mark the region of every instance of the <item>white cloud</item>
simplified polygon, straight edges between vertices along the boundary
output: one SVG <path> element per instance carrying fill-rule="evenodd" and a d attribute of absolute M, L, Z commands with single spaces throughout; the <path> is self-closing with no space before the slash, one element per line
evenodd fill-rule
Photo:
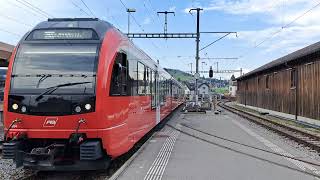
<path fill-rule="evenodd" d="M 47 19 L 47 18 L 40 13 L 35 10 L 22 4 L 18 1 L 8 0 L 0 0 L 0 5 L 1 9 L 0 16 L 0 29 L 1 29 L 14 33 L 12 34 L 4 31 L 0 32 L 0 40 L 12 44 L 16 44 L 23 35 L 32 28 L 38 23 Z M 33 5 L 51 15 L 55 17 L 84 17 L 86 14 L 81 13 L 79 9 L 72 5 L 69 0 L 56 0 L 54 3 L 50 1 L 45 1 L 29 0 L 28 2 Z M 18 34 L 18 36 L 13 34 Z"/>
<path fill-rule="evenodd" d="M 237 39 L 242 42 L 247 43 L 243 46 L 247 46 L 249 54 L 258 50 L 253 49 L 257 44 L 263 50 L 261 55 L 269 55 L 276 52 L 282 55 L 285 55 L 292 52 L 302 48 L 313 43 L 314 43 L 320 39 L 320 25 L 315 25 L 311 26 L 294 26 L 290 28 L 285 29 L 281 29 L 277 27 L 272 27 L 260 30 L 254 31 L 240 31 Z M 246 53 L 239 55 L 242 56 L 246 56 Z M 276 34 L 279 30 L 282 30 Z M 230 36 L 229 38 L 235 38 Z M 274 36 L 271 35 L 275 34 Z M 260 45 L 258 44 L 263 43 Z"/>
<path fill-rule="evenodd" d="M 173 6 L 169 8 L 169 11 L 173 11 L 173 13 L 176 9 L 176 6 Z"/>
<path fill-rule="evenodd" d="M 288 0 L 284 1 L 274 0 L 238 0 L 234 1 L 224 0 L 214 0 L 207 6 L 202 8 L 206 11 L 221 11 L 225 13 L 232 14 L 239 16 L 246 16 L 250 15 L 263 17 L 262 21 L 270 25 L 260 30 L 253 30 L 241 31 L 237 34 L 239 35 L 238 40 L 245 42 L 251 51 L 253 51 L 252 47 L 254 47 L 265 40 L 266 42 L 258 46 L 263 48 L 263 53 L 265 54 L 273 52 L 280 52 L 284 55 L 293 51 L 320 40 L 320 21 L 318 20 L 320 16 L 320 6 L 305 14 L 305 12 L 319 3 L 319 1 L 311 0 Z M 233 35 L 228 37 L 229 38 L 234 39 Z M 285 26 L 285 28 L 281 27 Z"/>
<path fill-rule="evenodd" d="M 235 1 L 223 0 L 214 0 L 207 6 L 202 8 L 206 11 L 222 11 L 229 14 L 240 15 L 259 15 L 257 14 L 269 16 L 271 18 L 265 18 L 265 21 L 273 24 L 282 25 L 289 23 L 293 20 L 301 15 L 314 6 L 319 3 L 319 1 L 313 0 L 287 0 L 283 1 L 277 0 L 239 0 Z M 317 7 L 307 14 L 302 17 L 301 20 L 296 21 L 295 24 L 306 25 L 310 25 L 315 23 L 320 24 L 318 18 L 320 14 L 319 7 Z"/>
<path fill-rule="evenodd" d="M 151 23 L 151 18 L 150 17 L 146 17 L 143 22 L 143 25 L 147 25 Z"/>

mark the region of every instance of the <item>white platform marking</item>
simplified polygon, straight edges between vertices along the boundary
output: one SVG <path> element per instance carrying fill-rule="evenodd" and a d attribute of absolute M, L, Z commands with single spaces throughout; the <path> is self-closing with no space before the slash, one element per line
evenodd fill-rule
<path fill-rule="evenodd" d="M 266 146 L 273 150 L 274 152 L 290 157 L 294 157 L 293 155 L 287 152 L 278 146 L 274 144 L 268 140 L 257 134 L 248 128 L 237 121 L 232 119 L 232 122 L 238 126 L 247 133 L 261 142 Z M 311 171 L 315 174 L 320 175 L 320 171 L 312 166 L 312 165 L 289 158 L 284 158 L 287 160 L 292 163 L 298 167 L 302 170 L 306 171 L 307 169 Z M 317 179 L 319 179 L 318 177 Z"/>
<path fill-rule="evenodd" d="M 156 158 L 151 166 L 148 171 L 145 177 L 144 176 L 144 180 L 161 180 L 166 167 L 168 163 L 172 152 L 174 147 L 175 142 L 178 137 L 180 133 L 179 131 L 173 131 L 162 146 Z M 176 127 L 177 129 L 181 129 L 181 125 L 177 125 Z"/>

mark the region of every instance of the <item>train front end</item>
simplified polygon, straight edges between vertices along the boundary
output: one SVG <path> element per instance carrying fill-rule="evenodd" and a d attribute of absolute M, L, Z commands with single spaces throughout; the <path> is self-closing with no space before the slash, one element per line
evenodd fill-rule
<path fill-rule="evenodd" d="M 5 91 L 4 111 L 5 141 L 3 148 L 3 158 L 14 159 L 17 165 L 39 170 L 89 170 L 106 168 L 110 161 L 102 148 L 102 144 L 98 134 L 96 121 L 99 117 L 96 111 L 96 96 L 97 70 L 101 41 L 98 34 L 93 27 L 98 26 L 89 20 L 83 21 L 59 21 L 54 20 L 41 23 L 35 29 L 23 37 L 11 58 Z"/>

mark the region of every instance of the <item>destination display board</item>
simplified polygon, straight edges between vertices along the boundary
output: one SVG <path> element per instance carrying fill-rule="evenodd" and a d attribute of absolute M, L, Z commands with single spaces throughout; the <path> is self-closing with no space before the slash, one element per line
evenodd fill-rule
<path fill-rule="evenodd" d="M 98 38 L 97 34 L 91 29 L 47 29 L 43 30 L 36 30 L 26 39 L 29 40 L 97 40 Z"/>

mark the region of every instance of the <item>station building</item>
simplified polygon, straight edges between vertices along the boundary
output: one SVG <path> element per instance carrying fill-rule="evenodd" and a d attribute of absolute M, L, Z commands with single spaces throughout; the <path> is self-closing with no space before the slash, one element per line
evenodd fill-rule
<path fill-rule="evenodd" d="M 12 52 L 13 52 L 14 48 L 14 46 L 12 45 L 1 42 L 0 43 L 0 67 L 4 67 L 8 66 L 8 62 Z"/>
<path fill-rule="evenodd" d="M 237 79 L 237 102 L 240 104 L 257 108 L 261 110 L 271 111 L 288 117 L 310 122 L 314 124 L 320 125 L 320 54 L 320 42 L 318 42 L 273 61 L 250 72 L 238 78 Z"/>

